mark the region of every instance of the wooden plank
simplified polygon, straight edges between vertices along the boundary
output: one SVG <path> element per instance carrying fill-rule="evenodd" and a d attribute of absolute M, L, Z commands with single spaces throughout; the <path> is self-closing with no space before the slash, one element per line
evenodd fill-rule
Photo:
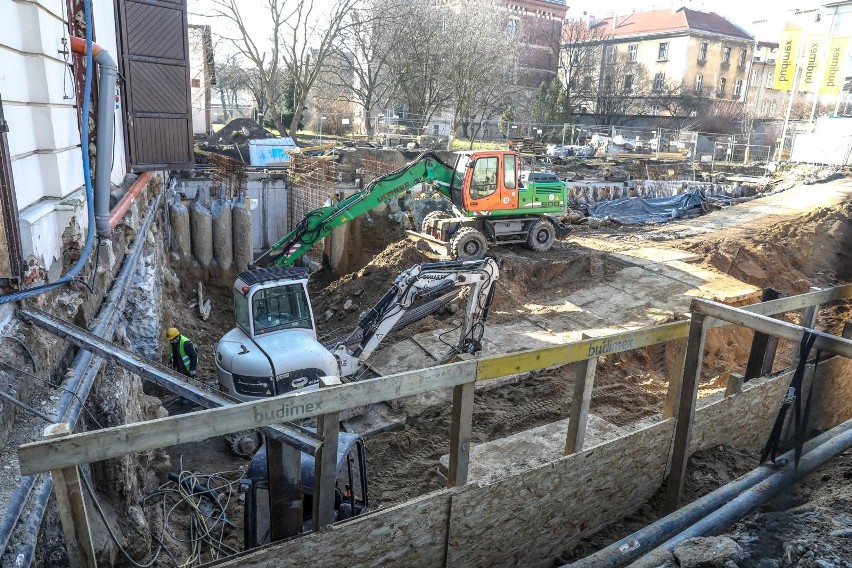
<path fill-rule="evenodd" d="M 726 387 L 725 396 L 726 398 L 742 392 L 742 389 L 744 381 L 744 375 L 735 373 L 731 373 L 728 380 Z"/>
<path fill-rule="evenodd" d="M 339 434 L 339 411 L 325 413 L 317 418 L 317 430 L 323 438 L 323 444 L 315 460 L 313 511 L 313 531 L 318 532 L 335 521 L 335 488 Z M 325 376 L 320 378 L 320 385 L 322 391 L 342 384 L 338 377 Z"/>
<path fill-rule="evenodd" d="M 589 410 L 597 364 L 597 356 L 577 364 L 567 437 L 564 452 L 565 456 L 582 451 L 588 419 Z M 584 333 L 584 339 L 590 336 Z"/>
<path fill-rule="evenodd" d="M 283 443 L 268 436 L 265 440 L 269 489 L 268 493 L 270 518 L 271 540 L 276 541 L 285 539 L 300 534 L 303 527 L 303 499 L 301 479 L 301 450 Z"/>
<path fill-rule="evenodd" d="M 448 488 L 467 484 L 472 424 L 472 416 L 474 400 L 475 382 L 471 382 L 454 387 L 450 438 L 450 451 L 447 484 Z"/>
<path fill-rule="evenodd" d="M 714 302 L 697 299 L 692 302 L 693 311 L 705 315 L 761 331 L 799 344 L 807 330 L 817 335 L 813 348 L 852 358 L 852 341 L 822 332 L 810 330 L 804 327 Z"/>
<path fill-rule="evenodd" d="M 673 512 L 678 508 L 682 496 L 688 458 L 690 442 L 697 399 L 698 385 L 700 380 L 704 347 L 706 335 L 705 315 L 698 313 L 693 313 L 690 325 L 684 368 L 683 383 L 677 417 L 674 444 L 667 488 L 666 511 Z"/>
<path fill-rule="evenodd" d="M 70 565 L 85 568 L 96 568 L 97 565 L 79 472 L 76 466 L 52 470 L 53 487 L 65 539 Z M 71 430 L 68 423 L 51 424 L 45 428 L 44 436 L 48 439 L 69 434 Z"/>
<path fill-rule="evenodd" d="M 676 350 L 672 365 L 669 374 L 669 382 L 666 399 L 663 411 L 663 419 L 673 418 L 676 414 L 679 406 L 684 370 L 684 363 L 686 355 L 687 345 L 687 341 L 686 338 L 676 341 Z"/>
<path fill-rule="evenodd" d="M 463 361 L 430 369 L 420 370 L 366 380 L 309 392 L 293 393 L 272 398 L 121 426 L 31 443 L 19 447 L 21 476 L 110 458 L 204 439 L 290 420 L 296 420 L 436 390 L 453 387 L 474 380 L 477 361 Z"/>
<path fill-rule="evenodd" d="M 483 380 L 582 361 L 594 357 L 636 349 L 685 337 L 688 329 L 688 320 L 618 333 L 599 338 L 591 338 L 550 348 L 489 357 L 480 359 L 477 374 L 477 380 Z"/>

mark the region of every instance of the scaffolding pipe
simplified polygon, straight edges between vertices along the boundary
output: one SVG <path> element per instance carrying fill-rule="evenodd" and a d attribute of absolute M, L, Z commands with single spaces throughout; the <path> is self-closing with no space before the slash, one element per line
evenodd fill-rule
<path fill-rule="evenodd" d="M 634 560 L 700 520 L 737 496 L 773 475 L 778 470 L 770 466 L 762 466 L 725 485 L 605 548 L 567 566 L 574 568 L 617 568 Z M 805 446 L 805 451 L 811 451 L 818 446 L 833 439 L 837 436 L 852 430 L 852 420 L 812 439 Z M 792 450 L 777 459 L 789 462 L 795 457 Z"/>
<path fill-rule="evenodd" d="M 786 464 L 769 477 L 721 506 L 713 512 L 704 517 L 632 564 L 630 568 L 652 568 L 660 565 L 662 559 L 667 559 L 672 551 L 680 544 L 690 538 L 715 535 L 761 506 L 784 490 L 789 488 L 796 482 L 852 447 L 852 419 L 829 431 L 835 433 L 830 439 L 820 444 L 802 457 L 797 469 L 793 460 L 788 459 Z"/>
<path fill-rule="evenodd" d="M 25 522 L 24 537 L 15 556 L 15 567 L 29 566 L 33 560 L 34 547 L 46 507 L 52 491 L 52 479 L 48 474 L 24 476 L 11 498 L 0 529 L 0 548 L 5 551 L 30 495 L 39 478 L 43 478 L 43 483 L 35 493 L 33 506 Z M 108 299 L 103 303 L 91 332 L 101 337 L 112 337 L 122 312 L 127 290 L 133 279 L 144 245 L 145 237 L 155 217 L 162 193 L 152 204 L 130 252 L 115 279 Z M 71 378 L 64 387 L 62 396 L 51 414 L 59 421 L 69 422 L 73 428 L 79 417 L 85 400 L 103 363 L 102 359 L 85 350 L 80 349 L 69 367 Z"/>

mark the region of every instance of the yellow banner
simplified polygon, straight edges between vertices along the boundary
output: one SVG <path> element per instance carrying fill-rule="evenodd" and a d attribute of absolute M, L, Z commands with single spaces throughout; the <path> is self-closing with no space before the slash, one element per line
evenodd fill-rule
<path fill-rule="evenodd" d="M 830 43 L 826 60 L 826 68 L 821 83 L 820 94 L 836 95 L 840 93 L 844 80 L 843 67 L 846 60 L 849 47 L 850 37 L 834 37 Z"/>
<path fill-rule="evenodd" d="M 789 90 L 792 88 L 795 78 L 796 61 L 798 54 L 802 30 L 796 29 L 785 29 L 779 49 L 780 53 L 776 63 L 773 84 L 773 88 L 779 90 Z"/>
<path fill-rule="evenodd" d="M 801 81 L 799 89 L 803 92 L 817 93 L 822 83 L 823 75 L 825 68 L 824 60 L 825 48 L 827 41 L 827 37 L 823 34 L 810 34 L 807 38 L 805 45 L 805 59 L 802 65 Z"/>

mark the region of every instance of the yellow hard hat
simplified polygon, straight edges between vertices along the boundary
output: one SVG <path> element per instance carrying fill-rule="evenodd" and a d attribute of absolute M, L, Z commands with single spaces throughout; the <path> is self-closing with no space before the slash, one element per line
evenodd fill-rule
<path fill-rule="evenodd" d="M 165 336 L 167 341 L 171 341 L 180 335 L 180 334 L 177 328 L 171 327 L 166 332 L 166 336 Z"/>

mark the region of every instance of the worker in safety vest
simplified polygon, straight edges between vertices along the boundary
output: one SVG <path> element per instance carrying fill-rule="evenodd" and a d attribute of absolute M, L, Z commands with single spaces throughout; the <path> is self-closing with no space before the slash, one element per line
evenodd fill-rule
<path fill-rule="evenodd" d="M 194 378 L 197 376 L 196 368 L 197 362 L 197 352 L 192 342 L 186 337 L 180 334 L 177 328 L 171 327 L 166 332 L 166 340 L 171 343 L 172 359 L 172 368 L 182 374 Z"/>

